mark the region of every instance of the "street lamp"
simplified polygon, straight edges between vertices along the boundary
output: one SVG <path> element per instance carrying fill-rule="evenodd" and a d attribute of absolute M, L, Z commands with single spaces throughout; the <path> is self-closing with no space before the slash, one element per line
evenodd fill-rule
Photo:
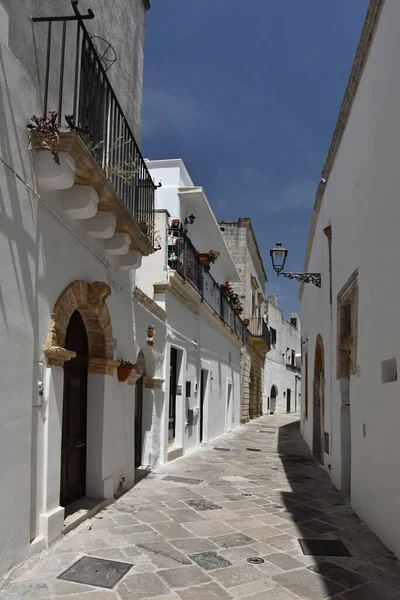
<path fill-rule="evenodd" d="M 288 253 L 287 249 L 283 247 L 282 243 L 278 242 L 270 251 L 270 254 L 274 271 L 279 275 L 282 275 L 290 279 L 295 279 L 303 283 L 313 283 L 316 287 L 321 287 L 321 273 L 310 273 L 288 272 L 283 272 L 284 267 Z"/>

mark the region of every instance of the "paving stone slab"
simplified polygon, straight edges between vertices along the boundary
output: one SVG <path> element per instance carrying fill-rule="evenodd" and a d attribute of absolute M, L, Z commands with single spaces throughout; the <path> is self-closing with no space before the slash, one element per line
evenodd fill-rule
<path fill-rule="evenodd" d="M 211 578 L 198 567 L 193 565 L 194 566 L 183 567 L 158 571 L 157 573 L 170 588 L 183 588 L 213 581 L 211 579 Z"/>
<path fill-rule="evenodd" d="M 331 597 L 344 591 L 344 587 L 318 576 L 305 569 L 287 572 L 273 577 L 273 580 L 294 594 L 306 600 L 320 600 L 326 598 Z"/>
<path fill-rule="evenodd" d="M 341 567 L 333 563 L 327 562 L 321 562 L 316 565 L 309 566 L 308 569 L 312 572 L 327 578 L 349 589 L 356 587 L 366 582 L 366 578 L 360 574 Z"/>
<path fill-rule="evenodd" d="M 256 541 L 252 538 L 247 535 L 240 533 L 233 533 L 230 534 L 219 536 L 211 539 L 212 542 L 223 548 L 232 548 L 238 546 L 242 546 L 256 543 Z"/>
<path fill-rule="evenodd" d="M 398 591 L 392 589 L 374 582 L 369 582 L 357 588 L 342 594 L 342 598 L 345 600 L 398 600 L 400 597 Z"/>
<path fill-rule="evenodd" d="M 184 501 L 195 510 L 199 511 L 218 510 L 222 510 L 222 507 L 209 500 L 201 499 L 195 500 L 197 499 L 189 499 Z"/>
<path fill-rule="evenodd" d="M 155 573 L 145 573 L 143 574 L 131 575 L 124 579 L 124 581 L 118 586 L 117 590 L 121 600 L 141 600 L 145 598 L 149 598 L 168 594 L 169 590 L 162 580 Z"/>
<path fill-rule="evenodd" d="M 250 565 L 244 565 L 242 566 L 235 566 L 213 572 L 213 577 L 219 581 L 224 587 L 229 588 L 258 580 L 265 579 L 265 574 L 263 573 L 255 567 Z"/>
<path fill-rule="evenodd" d="M 212 582 L 198 586 L 191 587 L 183 590 L 177 590 L 177 593 L 182 600 L 229 600 L 233 597 L 229 593 L 216 583 Z"/>
<path fill-rule="evenodd" d="M 228 560 L 215 552 L 209 551 L 191 555 L 188 557 L 200 567 L 205 570 L 209 571 L 217 569 L 224 568 L 232 566 L 232 563 Z"/>

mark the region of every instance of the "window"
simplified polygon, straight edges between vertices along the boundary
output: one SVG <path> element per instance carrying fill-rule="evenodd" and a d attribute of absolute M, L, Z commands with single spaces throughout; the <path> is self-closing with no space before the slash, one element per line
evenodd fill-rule
<path fill-rule="evenodd" d="M 295 363 L 295 352 L 293 349 L 291 352 L 291 364 L 294 368 L 296 366 Z"/>
<path fill-rule="evenodd" d="M 277 338 L 276 334 L 276 330 L 274 328 L 270 327 L 271 340 L 271 344 L 274 345 L 276 345 Z"/>
<path fill-rule="evenodd" d="M 293 327 L 297 328 L 297 318 L 293 317 L 290 318 L 290 323 Z"/>

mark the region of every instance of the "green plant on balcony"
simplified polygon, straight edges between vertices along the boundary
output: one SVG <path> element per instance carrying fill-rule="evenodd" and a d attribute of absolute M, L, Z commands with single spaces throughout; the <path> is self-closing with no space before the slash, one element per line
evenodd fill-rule
<path fill-rule="evenodd" d="M 31 118 L 31 123 L 27 124 L 28 129 L 38 132 L 42 137 L 41 146 L 45 149 L 50 151 L 53 156 L 54 160 L 57 164 L 60 164 L 59 153 L 58 148 L 60 127 L 57 122 L 58 113 L 55 111 L 49 111 L 49 117 L 38 117 L 34 115 Z M 30 149 L 32 149 L 31 142 L 30 143 Z"/>

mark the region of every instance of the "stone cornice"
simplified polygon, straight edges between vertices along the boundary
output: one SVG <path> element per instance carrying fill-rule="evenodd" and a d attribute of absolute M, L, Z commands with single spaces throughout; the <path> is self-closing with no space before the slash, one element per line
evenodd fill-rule
<path fill-rule="evenodd" d="M 167 313 L 151 298 L 144 293 L 139 287 L 135 287 L 133 294 L 133 299 L 139 304 L 148 310 L 154 316 L 163 322 L 166 322 L 167 317 Z"/>
<path fill-rule="evenodd" d="M 154 284 L 154 293 L 157 294 L 171 293 L 173 295 L 187 308 L 194 314 L 198 316 L 199 312 L 193 304 L 193 301 L 191 303 L 191 299 L 186 298 L 184 294 L 174 287 L 171 282 L 169 283 L 164 283 Z M 180 277 L 177 273 L 174 277 L 174 281 L 175 280 Z M 200 298 L 199 296 L 197 303 L 200 304 Z M 182 285 L 188 285 L 183 283 L 182 283 Z M 197 301 L 195 299 L 192 300 Z"/>
<path fill-rule="evenodd" d="M 366 63 L 380 16 L 385 0 L 370 0 L 370 2 L 356 54 L 353 64 L 331 143 L 321 174 L 321 178 L 327 181 L 332 170 L 352 108 L 357 91 Z M 318 186 L 314 204 L 310 230 L 303 269 L 304 273 L 308 271 L 309 261 L 319 214 L 326 186 L 326 183 L 321 181 Z M 299 292 L 299 299 L 301 300 L 305 283 L 302 283 Z"/>

